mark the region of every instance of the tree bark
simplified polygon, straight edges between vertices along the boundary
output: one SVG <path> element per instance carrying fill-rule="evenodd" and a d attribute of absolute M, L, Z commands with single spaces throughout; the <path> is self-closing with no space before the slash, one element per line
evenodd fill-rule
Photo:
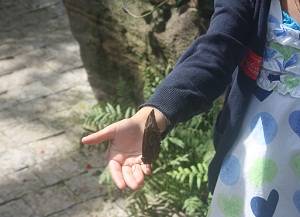
<path fill-rule="evenodd" d="M 68 13 L 71 27 L 73 34 L 79 43 L 81 50 L 81 56 L 88 75 L 89 81 L 96 97 L 100 101 L 107 101 L 137 105 L 143 102 L 143 77 L 141 72 L 147 65 L 158 64 L 165 65 L 170 60 L 174 62 L 193 40 L 198 35 L 204 32 L 207 25 L 207 19 L 200 16 L 198 8 L 198 1 L 193 0 L 187 1 L 183 1 L 180 7 L 176 2 L 171 0 L 155 10 L 149 15 L 143 18 L 135 18 L 128 14 L 131 13 L 138 15 L 153 9 L 156 5 L 162 2 L 162 0 L 142 0 L 138 1 L 128 0 L 127 13 L 121 9 L 124 6 L 121 0 L 63 0 Z"/>

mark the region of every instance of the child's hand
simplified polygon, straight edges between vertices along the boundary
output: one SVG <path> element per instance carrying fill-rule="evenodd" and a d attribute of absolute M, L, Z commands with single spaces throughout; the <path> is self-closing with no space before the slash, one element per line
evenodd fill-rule
<path fill-rule="evenodd" d="M 108 164 L 111 175 L 118 188 L 123 189 L 127 187 L 127 186 L 133 190 L 136 190 L 142 187 L 144 183 L 144 175 L 151 175 L 151 164 L 143 164 L 141 159 L 142 155 L 142 146 L 144 127 L 148 115 L 153 108 L 148 107 L 144 107 L 136 114 L 131 118 L 122 120 L 111 125 L 95 133 L 83 138 L 82 141 L 85 144 L 98 144 L 102 142 L 110 140 L 110 145 L 108 149 Z M 165 128 L 165 120 L 163 114 L 155 109 L 155 113 L 158 124 L 161 130 Z"/>

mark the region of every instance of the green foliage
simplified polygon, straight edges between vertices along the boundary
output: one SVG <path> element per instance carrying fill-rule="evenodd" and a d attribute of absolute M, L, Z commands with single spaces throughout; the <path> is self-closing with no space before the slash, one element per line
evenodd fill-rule
<path fill-rule="evenodd" d="M 136 92 L 131 89 L 132 88 L 128 88 L 128 86 L 137 86 L 137 84 L 135 80 L 131 78 L 126 78 L 126 76 L 124 76 L 117 79 L 116 78 L 115 86 L 116 90 L 115 91 L 115 95 L 113 99 L 115 101 L 111 101 L 112 103 L 119 104 L 123 106 L 131 106 L 135 105 L 138 100 L 138 96 L 134 93 Z M 139 89 L 139 87 L 136 88 Z"/>
<path fill-rule="evenodd" d="M 126 193 L 128 204 L 128 210 L 129 216 L 138 217 L 146 216 L 153 217 L 162 216 L 166 217 L 175 215 L 180 216 L 206 216 L 210 200 L 210 196 L 207 189 L 208 176 L 207 178 L 208 165 L 213 155 L 212 136 L 212 125 L 220 107 L 220 102 L 217 101 L 209 113 L 196 116 L 187 122 L 178 124 L 164 139 L 161 143 L 161 151 L 158 159 L 153 165 L 153 174 L 150 178 L 146 177 L 145 185 L 141 190 L 134 192 L 129 191 Z M 88 115 L 84 124 L 85 128 L 95 131 L 124 118 L 128 118 L 135 113 L 135 108 L 123 108 L 119 105 L 106 104 L 95 106 Z M 164 67 L 157 66 L 155 67 L 147 67 L 144 72 L 145 83 L 144 86 L 144 94 L 146 99 L 150 96 L 163 77 L 170 71 L 170 66 Z M 107 174 L 105 173 L 100 177 L 101 183 L 111 182 L 107 178 Z"/>
<path fill-rule="evenodd" d="M 95 132 L 105 127 L 110 124 L 123 119 L 131 117 L 132 115 L 136 113 L 136 109 L 131 107 L 127 107 L 126 109 L 122 109 L 120 105 L 112 106 L 112 104 L 108 103 L 104 104 L 101 104 L 94 106 L 91 110 L 86 116 L 85 120 L 83 124 L 83 128 L 89 131 L 91 131 Z"/>
<path fill-rule="evenodd" d="M 108 194 L 108 198 L 112 198 L 113 196 L 113 195 L 115 188 L 115 184 L 113 182 L 111 175 L 110 175 L 108 167 L 106 167 L 103 171 L 99 177 L 99 184 L 104 184 L 106 187 Z"/>
<path fill-rule="evenodd" d="M 171 71 L 172 67 L 172 63 L 169 63 L 165 66 L 158 65 L 154 66 L 150 66 L 146 67 L 143 73 L 144 79 L 144 98 L 147 99 L 154 93 L 155 89 L 159 84 L 164 77 Z"/>
<path fill-rule="evenodd" d="M 176 6 L 179 7 L 187 2 L 186 0 L 176 0 Z"/>

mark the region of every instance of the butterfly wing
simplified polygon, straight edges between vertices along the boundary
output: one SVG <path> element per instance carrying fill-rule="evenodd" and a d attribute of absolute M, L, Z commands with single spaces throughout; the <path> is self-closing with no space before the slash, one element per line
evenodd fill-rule
<path fill-rule="evenodd" d="M 143 137 L 142 150 L 142 160 L 144 164 L 151 164 L 158 156 L 160 149 L 160 142 L 161 138 L 160 133 L 155 117 L 154 110 L 152 110 L 149 115 L 146 121 Z"/>

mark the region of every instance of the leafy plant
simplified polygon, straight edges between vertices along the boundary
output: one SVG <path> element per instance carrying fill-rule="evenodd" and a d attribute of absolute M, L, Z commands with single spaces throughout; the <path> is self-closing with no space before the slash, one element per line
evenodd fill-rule
<path fill-rule="evenodd" d="M 144 98 L 147 99 L 154 93 L 155 89 L 159 84 L 164 77 L 171 71 L 172 67 L 171 68 L 171 63 L 169 63 L 165 66 L 158 65 L 154 66 L 149 66 L 145 68 L 143 73 L 144 79 Z"/>
<path fill-rule="evenodd" d="M 102 129 L 110 124 L 125 118 L 129 118 L 130 117 L 134 114 L 136 113 L 136 109 L 131 107 L 127 107 L 125 110 L 121 109 L 120 105 L 113 106 L 112 104 L 108 103 L 104 104 L 101 104 L 95 105 L 87 115 L 83 124 L 83 128 L 89 131 L 91 131 L 95 132 L 101 129 Z"/>
<path fill-rule="evenodd" d="M 220 102 L 217 102 L 209 113 L 196 116 L 187 122 L 178 124 L 164 139 L 161 143 L 161 151 L 158 159 L 153 165 L 153 174 L 150 178 L 146 178 L 145 185 L 142 189 L 136 192 L 127 191 L 126 195 L 128 204 L 127 209 L 129 216 L 137 217 L 148 216 L 152 217 L 163 216 L 170 217 L 175 214 L 178 216 L 206 216 L 210 200 L 210 196 L 207 189 L 208 176 L 207 178 L 208 165 L 213 155 L 212 136 L 212 125 L 220 107 Z M 96 131 L 116 121 L 129 117 L 135 113 L 136 109 L 131 107 L 124 108 L 120 105 L 112 105 L 108 103 L 107 104 L 95 106 L 87 116 L 84 127 L 90 130 Z M 155 87 L 159 84 L 161 80 L 170 70 L 170 65 L 166 67 L 157 66 L 155 67 L 147 67 L 144 72 L 145 83 L 144 86 L 144 95 L 146 99 L 153 94 Z M 103 176 L 108 176 L 105 172 L 100 178 L 102 183 L 111 182 Z"/>

